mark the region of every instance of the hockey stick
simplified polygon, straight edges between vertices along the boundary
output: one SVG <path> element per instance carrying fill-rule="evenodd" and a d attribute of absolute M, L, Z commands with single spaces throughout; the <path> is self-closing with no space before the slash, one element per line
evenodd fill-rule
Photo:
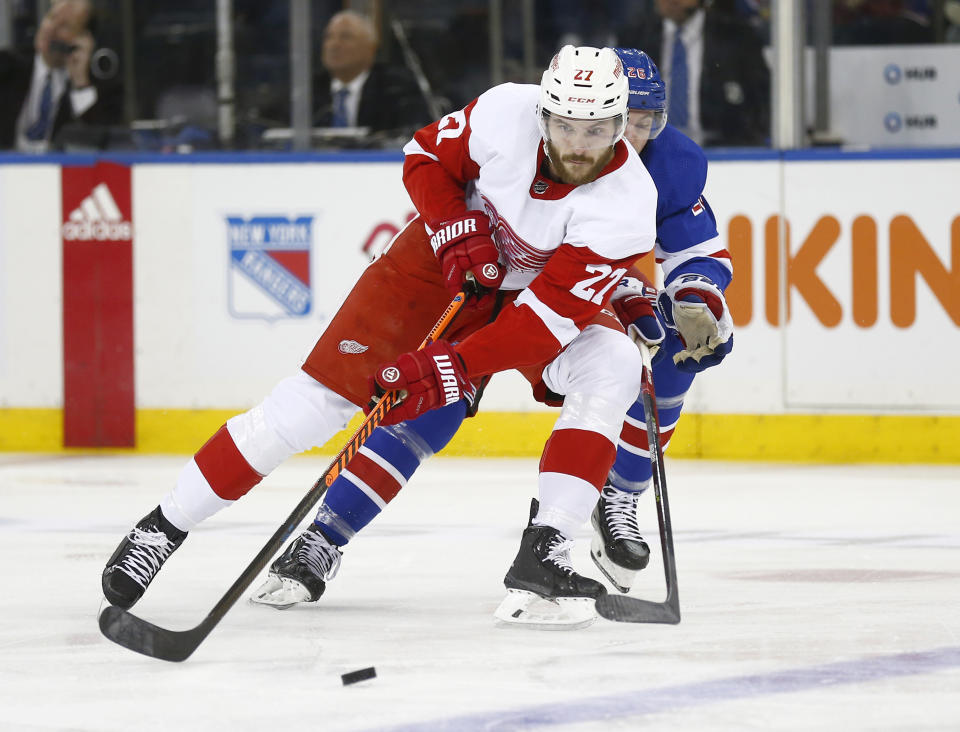
<path fill-rule="evenodd" d="M 162 660 L 178 662 L 187 659 L 217 625 L 299 525 L 389 411 L 401 399 L 398 391 L 388 391 L 379 401 L 322 475 L 296 506 L 292 512 L 199 625 L 189 630 L 177 631 L 162 628 L 144 620 L 119 607 L 109 606 L 100 613 L 99 620 L 100 631 L 110 640 L 133 651 Z M 419 351 L 437 340 L 461 309 L 466 297 L 461 291 L 455 297 L 420 346 Z"/>
<path fill-rule="evenodd" d="M 652 371 L 652 359 L 649 348 L 643 342 L 638 342 L 643 361 L 642 400 L 645 413 L 652 473 L 652 479 L 656 501 L 667 594 L 665 601 L 658 603 L 628 596 L 607 594 L 597 599 L 596 608 L 598 614 L 607 619 L 620 622 L 676 624 L 680 622 L 680 614 L 674 546 L 666 486 L 666 479 L 663 462 L 663 453 L 660 441 L 658 417 L 655 404 L 655 395 Z"/>

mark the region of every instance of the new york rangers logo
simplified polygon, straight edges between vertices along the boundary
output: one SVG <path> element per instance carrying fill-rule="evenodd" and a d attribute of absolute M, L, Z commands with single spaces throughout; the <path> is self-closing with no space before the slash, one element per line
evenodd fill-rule
<path fill-rule="evenodd" d="M 261 318 L 269 320 L 307 316 L 311 310 L 312 296 L 310 285 L 310 259 L 313 217 L 256 216 L 248 218 L 228 216 L 226 220 L 230 254 L 229 293 L 229 310 L 234 317 Z"/>

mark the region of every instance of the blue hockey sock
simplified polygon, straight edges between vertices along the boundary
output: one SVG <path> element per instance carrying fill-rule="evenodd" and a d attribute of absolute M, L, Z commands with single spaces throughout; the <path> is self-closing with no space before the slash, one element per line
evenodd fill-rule
<path fill-rule="evenodd" d="M 446 446 L 459 428 L 466 414 L 466 401 L 462 401 L 427 413 L 413 421 L 376 429 L 328 490 L 314 521 L 332 543 L 342 547 L 359 531 L 376 517 L 412 476 L 422 462 Z"/>
<path fill-rule="evenodd" d="M 620 491 L 640 493 L 650 487 L 652 475 L 645 415 L 642 399 L 638 398 L 628 411 L 617 449 L 617 455 L 607 481 Z M 696 374 L 681 371 L 674 365 L 672 355 L 684 346 L 672 331 L 662 345 L 666 350 L 666 357 L 659 360 L 653 369 L 653 373 L 662 447 L 668 442 L 680 417 L 685 396 Z"/>

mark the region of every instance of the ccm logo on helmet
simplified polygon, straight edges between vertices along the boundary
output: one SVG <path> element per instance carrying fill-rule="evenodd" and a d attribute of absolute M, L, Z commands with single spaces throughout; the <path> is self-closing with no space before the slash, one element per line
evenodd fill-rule
<path fill-rule="evenodd" d="M 592 104 L 596 102 L 596 98 L 586 98 L 568 97 L 567 101 L 570 102 L 585 104 Z"/>

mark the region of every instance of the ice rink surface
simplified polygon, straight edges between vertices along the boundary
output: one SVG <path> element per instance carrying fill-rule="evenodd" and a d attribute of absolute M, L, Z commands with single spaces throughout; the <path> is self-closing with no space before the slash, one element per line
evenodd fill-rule
<path fill-rule="evenodd" d="M 126 531 L 156 504 L 184 463 L 183 457 L 0 455 L 0 730 L 578 730 L 960 730 L 960 467 L 906 466 L 832 467 L 669 461 L 667 468 L 677 552 L 682 622 L 679 626 L 627 625 L 600 620 L 585 630 L 551 632 L 495 627 L 492 612 L 503 596 L 502 578 L 517 549 L 536 478 L 536 460 L 433 459 L 377 521 L 347 547 L 340 572 L 319 603 L 282 612 L 240 601 L 186 663 L 174 664 L 139 656 L 104 639 L 97 628 L 101 568 Z M 194 530 L 134 611 L 165 628 L 186 629 L 200 622 L 327 465 L 324 458 L 294 458 L 241 501 Z M 664 593 L 653 498 L 641 501 L 641 523 L 657 551 L 632 594 L 659 601 Z M 588 557 L 589 529 L 584 527 L 573 556 L 578 570 L 600 578 Z M 374 666 L 377 678 L 344 687 L 341 673 Z"/>

